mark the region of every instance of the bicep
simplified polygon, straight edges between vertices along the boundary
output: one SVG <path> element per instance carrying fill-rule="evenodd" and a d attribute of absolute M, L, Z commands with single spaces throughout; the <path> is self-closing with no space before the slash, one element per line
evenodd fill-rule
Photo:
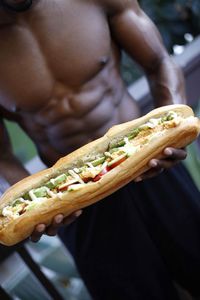
<path fill-rule="evenodd" d="M 9 137 L 7 130 L 5 126 L 2 118 L 0 118 L 0 146 L 1 156 L 6 155 L 6 153 L 10 152 L 11 150 L 11 145 Z"/>
<path fill-rule="evenodd" d="M 5 174 L 7 173 L 6 168 L 5 164 L 4 166 L 4 161 L 8 159 L 7 158 L 9 154 L 11 151 L 11 146 L 8 133 L 4 124 L 3 120 L 0 117 L 0 154 L 1 152 L 0 161 L 0 197 L 10 186 L 6 178 Z"/>
<path fill-rule="evenodd" d="M 168 54 L 164 46 L 160 35 L 156 27 L 146 14 L 141 10 L 136 1 L 130 0 L 128 5 L 124 6 L 122 10 L 117 13 L 113 15 L 109 18 L 111 32 L 114 39 L 117 44 L 126 52 L 147 72 L 154 68 L 156 63 L 158 63 Z"/>
<path fill-rule="evenodd" d="M 12 148 L 7 130 L 2 119 L 0 119 L 0 154 L 1 152 L 0 161 L 0 191 L 4 191 L 6 186 L 14 184 L 21 179 L 29 175 L 27 171 L 23 166 L 21 163 L 14 154 L 12 150 Z"/>

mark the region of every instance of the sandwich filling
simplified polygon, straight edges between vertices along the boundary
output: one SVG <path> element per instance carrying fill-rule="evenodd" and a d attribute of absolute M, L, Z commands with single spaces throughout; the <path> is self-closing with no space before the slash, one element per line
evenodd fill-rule
<path fill-rule="evenodd" d="M 173 111 L 171 111 L 158 118 L 151 118 L 145 123 L 136 128 L 132 129 L 126 136 L 117 141 L 111 141 L 107 151 L 101 153 L 92 160 L 85 163 L 80 167 L 76 167 L 71 169 L 68 169 L 60 175 L 50 179 L 49 181 L 38 187 L 29 191 L 2 208 L 0 212 L 0 225 L 6 224 L 9 220 L 18 218 L 26 212 L 41 204 L 49 198 L 54 198 L 62 200 L 62 195 L 65 193 L 71 193 L 82 188 L 86 185 L 93 184 L 98 181 L 109 172 L 122 163 L 129 157 L 142 150 L 143 147 L 154 139 L 157 138 L 170 128 L 174 128 L 180 124 L 182 117 Z"/>

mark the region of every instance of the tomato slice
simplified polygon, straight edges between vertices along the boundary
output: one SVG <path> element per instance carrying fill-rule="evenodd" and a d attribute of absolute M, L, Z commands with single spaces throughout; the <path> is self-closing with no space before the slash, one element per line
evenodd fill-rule
<path fill-rule="evenodd" d="M 101 177 L 110 171 L 110 167 L 106 166 L 98 175 L 93 178 L 94 183 L 95 182 L 101 179 Z"/>
<path fill-rule="evenodd" d="M 58 192 L 62 192 L 67 191 L 67 190 L 70 185 L 71 184 L 65 186 L 58 188 L 60 187 L 57 188 Z"/>
<path fill-rule="evenodd" d="M 112 169 L 114 168 L 123 162 L 127 159 L 127 156 L 125 156 L 123 157 L 109 166 L 111 170 Z"/>
<path fill-rule="evenodd" d="M 68 183 L 67 185 L 67 183 L 57 187 L 57 191 L 59 192 L 63 192 L 68 190 L 69 186 L 75 183 L 75 182 L 71 183 Z"/>
<path fill-rule="evenodd" d="M 85 182 L 83 183 L 88 183 L 88 182 L 93 180 L 93 178 L 91 177 L 86 177 L 88 178 L 83 178 L 81 179 Z"/>

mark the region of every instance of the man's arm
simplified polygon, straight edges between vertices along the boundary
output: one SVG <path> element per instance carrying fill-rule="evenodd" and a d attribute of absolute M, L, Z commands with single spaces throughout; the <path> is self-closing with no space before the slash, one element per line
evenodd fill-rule
<path fill-rule="evenodd" d="M 125 50 L 143 69 L 147 76 L 153 97 L 155 106 L 160 106 L 173 103 L 185 103 L 186 101 L 183 76 L 180 68 L 176 65 L 168 54 L 164 46 L 160 35 L 156 27 L 146 14 L 142 10 L 139 6 L 137 1 L 133 0 L 104 0 L 105 6 L 107 3 L 107 10 L 109 18 L 110 27 L 114 41 L 118 44 L 120 48 Z"/>
<path fill-rule="evenodd" d="M 8 185 L 12 185 L 16 183 L 16 182 L 29 175 L 27 171 L 15 156 L 14 156 L 8 135 L 7 131 L 1 118 L 0 123 L 0 154 L 1 152 L 0 161 L 0 172 L 1 180 L 5 182 L 7 182 Z"/>
<path fill-rule="evenodd" d="M 30 174 L 27 171 L 15 156 L 12 151 L 11 145 L 7 131 L 3 123 L 2 119 L 0 119 L 0 154 L 1 152 L 0 161 L 0 196 L 9 186 L 14 184 L 18 181 L 24 178 Z M 55 216 L 50 227 L 47 227 L 43 224 L 39 224 L 34 231 L 31 237 L 32 241 L 37 241 L 41 238 L 42 234 L 46 233 L 53 236 L 57 233 L 57 231 L 61 224 L 67 225 L 74 221 L 81 213 L 81 211 L 76 211 L 69 216 L 64 218 L 62 214 Z"/>
<path fill-rule="evenodd" d="M 143 11 L 139 6 L 137 0 L 102 0 L 106 8 L 112 36 L 114 40 L 119 47 L 130 55 L 143 69 L 146 74 L 152 94 L 155 108 L 161 106 L 174 103 L 186 103 L 185 89 L 183 75 L 181 70 L 172 60 L 164 46 L 160 35 L 155 25 Z M 178 162 L 186 158 L 187 154 L 184 149 L 165 148 L 162 159 L 152 159 L 149 163 L 150 170 L 135 180 L 137 181 L 151 177 L 156 175 L 163 170 L 174 166 Z"/>

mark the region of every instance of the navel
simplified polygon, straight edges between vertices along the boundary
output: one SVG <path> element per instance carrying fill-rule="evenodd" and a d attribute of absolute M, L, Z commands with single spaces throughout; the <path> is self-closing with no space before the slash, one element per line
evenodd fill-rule
<path fill-rule="evenodd" d="M 100 59 L 100 65 L 103 66 L 104 66 L 108 63 L 110 58 L 108 57 L 110 56 L 102 56 Z"/>

